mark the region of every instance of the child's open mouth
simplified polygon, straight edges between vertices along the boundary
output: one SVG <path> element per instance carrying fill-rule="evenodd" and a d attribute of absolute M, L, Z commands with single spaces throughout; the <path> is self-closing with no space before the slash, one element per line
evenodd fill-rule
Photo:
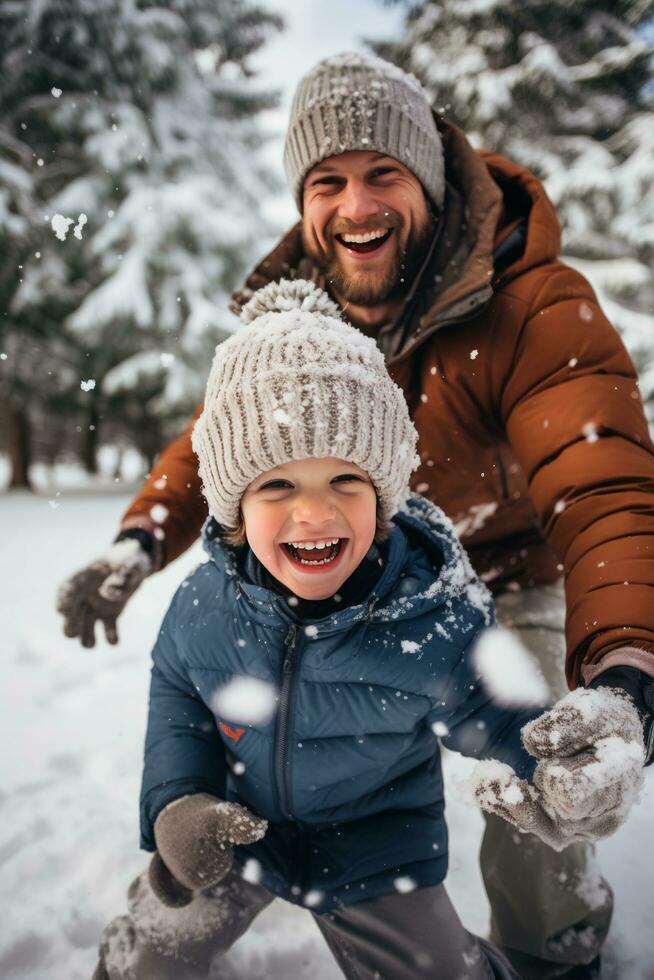
<path fill-rule="evenodd" d="M 331 538 L 323 541 L 311 542 L 284 543 L 282 547 L 289 558 L 294 564 L 301 566 L 306 570 L 313 569 L 322 569 L 335 563 L 343 551 L 347 538 Z"/>

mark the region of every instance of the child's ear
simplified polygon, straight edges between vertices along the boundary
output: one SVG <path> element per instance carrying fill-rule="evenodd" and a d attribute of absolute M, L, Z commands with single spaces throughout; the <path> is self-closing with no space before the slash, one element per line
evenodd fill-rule
<path fill-rule="evenodd" d="M 248 543 L 245 520 L 240 507 L 239 508 L 239 525 L 238 529 L 241 537 L 241 544 L 246 544 Z"/>

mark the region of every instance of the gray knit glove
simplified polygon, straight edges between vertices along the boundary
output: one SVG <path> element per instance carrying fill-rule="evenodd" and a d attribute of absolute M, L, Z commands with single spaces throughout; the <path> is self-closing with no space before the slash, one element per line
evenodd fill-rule
<path fill-rule="evenodd" d="M 79 637 L 82 646 L 90 648 L 95 645 L 95 622 L 99 620 L 103 624 L 107 640 L 111 644 L 116 644 L 118 640 L 116 621 L 130 597 L 153 569 L 152 560 L 136 539 L 126 538 L 111 545 L 100 557 L 66 579 L 59 588 L 57 598 L 57 611 L 64 616 L 64 634 L 69 637 Z"/>
<path fill-rule="evenodd" d="M 554 707 L 523 727 L 522 738 L 526 750 L 539 761 L 534 773 L 533 786 L 517 776 L 510 766 L 494 761 L 479 762 L 472 777 L 475 796 L 483 809 L 504 818 L 521 831 L 533 833 L 558 852 L 576 841 L 595 841 L 614 833 L 624 821 L 642 786 L 645 755 L 642 723 L 631 699 L 618 689 L 604 688 L 595 690 L 579 689 L 565 696 Z"/>
<path fill-rule="evenodd" d="M 194 794 L 179 799 L 168 805 L 157 817 L 153 828 L 157 850 L 149 867 L 149 880 L 155 894 L 166 905 L 180 907 L 188 904 L 193 899 L 193 891 L 210 887 L 225 877 L 231 868 L 233 857 L 233 844 L 252 844 L 264 836 L 268 825 L 266 820 L 256 816 L 240 804 L 224 802 L 207 794 Z"/>

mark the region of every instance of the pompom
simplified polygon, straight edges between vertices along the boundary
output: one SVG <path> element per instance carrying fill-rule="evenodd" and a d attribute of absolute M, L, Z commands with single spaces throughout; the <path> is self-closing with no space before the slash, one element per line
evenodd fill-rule
<path fill-rule="evenodd" d="M 312 312 L 341 319 L 341 312 L 337 304 L 330 298 L 326 292 L 308 280 L 299 279 L 295 280 L 282 279 L 271 283 L 256 291 L 241 311 L 240 318 L 245 325 L 270 312 L 284 312 L 296 309 L 301 311 Z"/>

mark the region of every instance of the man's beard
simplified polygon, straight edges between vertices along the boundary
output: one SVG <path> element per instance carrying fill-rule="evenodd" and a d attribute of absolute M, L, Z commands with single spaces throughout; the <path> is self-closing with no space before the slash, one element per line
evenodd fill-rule
<path fill-rule="evenodd" d="M 387 258 L 385 268 L 378 270 L 368 270 L 363 268 L 353 272 L 346 271 L 342 265 L 338 253 L 340 246 L 331 233 L 329 237 L 330 248 L 326 249 L 310 244 L 303 230 L 304 253 L 315 261 L 325 277 L 327 285 L 339 298 L 355 305 L 374 306 L 400 298 L 408 292 L 427 254 L 434 228 L 432 220 L 427 219 L 421 228 L 413 230 L 404 246 L 400 241 L 400 228 L 395 226 L 393 232 L 393 251 Z"/>

